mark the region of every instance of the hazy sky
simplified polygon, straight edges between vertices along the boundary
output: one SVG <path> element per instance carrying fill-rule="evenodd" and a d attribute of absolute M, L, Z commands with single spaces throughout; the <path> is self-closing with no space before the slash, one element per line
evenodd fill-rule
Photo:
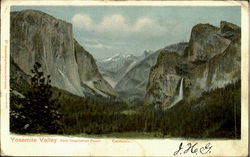
<path fill-rule="evenodd" d="M 45 12 L 57 18 L 64 20 L 73 24 L 73 28 L 74 36 L 78 42 L 96 58 L 104 58 L 112 56 L 118 53 L 125 54 L 131 54 L 140 55 L 145 50 L 156 50 L 164 47 L 170 44 L 189 40 L 192 27 L 199 23 L 209 23 L 216 26 L 219 26 L 221 20 L 231 22 L 240 26 L 241 20 L 240 11 L 240 7 L 180 7 L 142 6 L 102 6 L 68 7 L 56 6 L 58 7 L 39 6 L 41 7 L 33 6 L 26 7 L 15 6 L 11 7 L 11 11 L 15 11 L 27 9 L 33 9 Z"/>

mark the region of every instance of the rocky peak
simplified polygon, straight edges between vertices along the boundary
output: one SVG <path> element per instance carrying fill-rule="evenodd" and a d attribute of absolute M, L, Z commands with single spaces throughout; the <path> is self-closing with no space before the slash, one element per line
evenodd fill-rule
<path fill-rule="evenodd" d="M 230 44 L 230 40 L 226 38 L 223 37 L 220 32 L 221 32 L 220 28 L 213 26 L 209 24 L 196 24 L 198 25 L 194 26 L 191 32 L 191 36 L 189 42 L 189 50 L 187 51 L 188 55 L 185 56 L 188 56 L 189 61 L 194 63 L 199 64 L 203 63 L 210 59 L 214 56 L 218 54 L 223 52 L 228 45 Z"/>
<path fill-rule="evenodd" d="M 240 27 L 236 25 L 225 21 L 221 21 L 220 26 L 220 32 L 223 37 L 228 39 L 233 40 L 233 37 L 235 37 L 235 34 L 240 34 L 241 29 L 240 28 Z"/>

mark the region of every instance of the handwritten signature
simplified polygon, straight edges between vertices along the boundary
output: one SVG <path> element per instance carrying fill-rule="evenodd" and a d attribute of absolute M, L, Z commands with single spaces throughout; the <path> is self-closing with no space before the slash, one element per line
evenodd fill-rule
<path fill-rule="evenodd" d="M 189 143 L 185 145 L 182 143 L 180 143 L 178 150 L 174 152 L 174 156 L 178 155 L 185 154 L 189 153 L 197 155 L 200 154 L 207 154 L 211 153 L 212 146 L 211 143 L 208 143 L 204 146 L 200 146 L 199 148 L 198 143 Z"/>

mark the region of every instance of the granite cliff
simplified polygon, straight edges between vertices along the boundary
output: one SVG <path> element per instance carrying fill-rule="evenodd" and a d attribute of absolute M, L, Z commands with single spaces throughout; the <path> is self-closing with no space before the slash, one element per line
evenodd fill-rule
<path fill-rule="evenodd" d="M 208 24 L 199 24 L 193 27 L 189 43 L 184 55 L 182 56 L 175 52 L 168 51 L 168 53 L 161 51 L 157 61 L 156 65 L 151 68 L 149 76 L 149 80 L 145 97 L 144 104 L 148 105 L 150 104 L 165 109 L 165 110 L 170 108 L 183 99 L 190 101 L 201 96 L 202 93 L 206 91 L 210 91 L 217 88 L 221 88 L 240 79 L 241 73 L 241 47 L 240 49 L 241 41 L 241 28 L 228 22 L 222 21 L 219 28 Z M 181 100 L 181 94 L 183 95 Z"/>
<path fill-rule="evenodd" d="M 43 71 L 46 75 L 50 75 L 52 86 L 68 91 L 79 96 L 83 96 L 90 91 L 94 94 L 98 94 L 108 96 L 116 96 L 116 93 L 106 80 L 104 80 L 97 67 L 93 56 L 89 53 L 74 39 L 72 31 L 72 25 L 64 21 L 55 18 L 45 13 L 33 10 L 25 10 L 18 12 L 12 12 L 11 15 L 10 28 L 11 32 L 10 33 L 11 43 L 10 48 L 11 58 L 15 64 L 26 75 L 31 75 L 31 70 L 35 62 L 39 62 L 42 66 Z"/>

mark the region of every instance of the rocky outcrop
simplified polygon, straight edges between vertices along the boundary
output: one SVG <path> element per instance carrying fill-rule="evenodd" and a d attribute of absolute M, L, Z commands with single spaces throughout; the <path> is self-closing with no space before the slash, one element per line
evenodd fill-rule
<path fill-rule="evenodd" d="M 103 78 L 99 71 L 95 61 L 92 55 L 85 50 L 75 39 L 74 42 L 74 49 L 76 60 L 78 67 L 78 71 L 80 78 L 81 84 L 85 84 L 91 88 L 96 89 L 104 93 L 106 93 L 113 96 L 117 96 L 117 95 L 109 83 L 104 79 Z"/>
<path fill-rule="evenodd" d="M 151 67 L 155 65 L 157 58 L 160 53 L 164 53 L 171 52 L 173 51 L 178 53 L 180 56 L 184 55 L 184 52 L 187 46 L 187 43 L 177 43 L 179 44 L 175 44 L 171 45 L 159 50 L 152 54 L 148 56 L 144 59 L 138 63 L 128 72 L 126 74 L 117 84 L 115 87 L 115 89 L 123 99 L 129 101 L 130 104 L 143 104 L 146 88 L 147 87 L 150 70 Z"/>
<path fill-rule="evenodd" d="M 10 30 L 11 45 L 10 50 L 13 61 L 26 75 L 31 75 L 31 70 L 35 62 L 41 63 L 44 73 L 51 76 L 51 85 L 70 92 L 76 95 L 84 96 L 85 91 L 82 85 L 86 81 L 98 81 L 97 85 L 89 88 L 95 88 L 95 90 L 99 90 L 105 94 L 115 95 L 115 93 L 110 85 L 101 77 L 94 60 L 92 56 L 86 51 L 74 40 L 72 30 L 72 25 L 64 21 L 55 18 L 47 14 L 33 10 L 24 10 L 26 11 L 14 12 L 11 13 Z"/>
<path fill-rule="evenodd" d="M 162 104 L 168 104 L 170 105 L 173 101 L 174 103 L 174 98 L 178 96 L 177 94 L 179 90 L 178 91 L 178 86 L 180 86 L 181 81 L 182 77 L 178 75 L 178 71 L 176 67 L 179 64 L 185 64 L 185 63 L 181 56 L 174 52 L 165 52 L 163 51 L 158 57 L 156 65 L 151 68 L 149 76 L 149 82 L 147 87 L 147 91 L 145 97 L 145 103 L 148 104 L 153 104 L 158 106 Z"/>
<path fill-rule="evenodd" d="M 30 83 L 31 77 L 25 74 L 14 62 L 11 56 L 10 58 L 10 66 L 11 64 L 10 69 L 10 89 L 12 90 L 19 91 L 23 91 L 29 89 L 29 85 Z"/>
<path fill-rule="evenodd" d="M 221 88 L 240 79 L 241 50 L 240 46 L 241 42 L 240 28 L 233 24 L 222 21 L 220 27 L 220 28 L 212 26 L 208 24 L 199 24 L 193 27 L 188 47 L 185 52 L 184 56 L 181 56 L 176 53 L 161 53 L 158 58 L 156 65 L 151 68 L 144 104 L 150 105 L 149 104 L 167 109 L 173 106 L 173 104 L 179 96 L 180 90 L 183 90 L 184 95 L 183 98 L 188 101 L 192 100 L 200 96 L 202 92 L 211 90 L 217 88 Z M 181 79 L 183 79 L 183 89 L 180 89 L 181 83 Z"/>
<path fill-rule="evenodd" d="M 219 28 L 212 26 L 208 24 L 199 24 L 195 26 L 194 26 L 191 32 L 191 37 L 189 43 L 189 47 L 188 56 L 190 61 L 197 63 L 201 62 L 205 62 L 206 60 L 210 59 L 217 54 L 222 53 L 230 43 L 230 40 L 225 39 L 220 37 L 221 36 L 217 33 L 219 30 Z"/>

